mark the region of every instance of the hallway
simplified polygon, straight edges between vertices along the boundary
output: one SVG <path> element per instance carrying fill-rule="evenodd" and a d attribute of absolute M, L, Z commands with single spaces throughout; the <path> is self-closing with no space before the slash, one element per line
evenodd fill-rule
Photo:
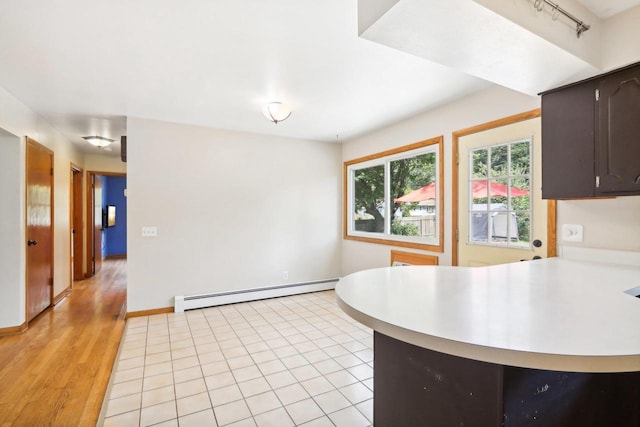
<path fill-rule="evenodd" d="M 0 426 L 30 426 L 41 425 L 64 426 L 92 426 L 96 424 L 120 340 L 123 332 L 126 309 L 126 260 L 105 260 L 102 270 L 94 277 L 74 283 L 73 292 L 56 306 L 48 310 L 32 321 L 27 331 L 19 335 L 0 337 Z"/>

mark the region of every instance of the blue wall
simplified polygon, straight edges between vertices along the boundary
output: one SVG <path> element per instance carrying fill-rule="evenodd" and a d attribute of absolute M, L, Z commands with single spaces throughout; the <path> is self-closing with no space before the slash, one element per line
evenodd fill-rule
<path fill-rule="evenodd" d="M 126 177 L 114 176 L 103 176 L 103 206 L 105 210 L 107 205 L 116 205 L 116 226 L 104 229 L 103 234 L 103 245 L 104 249 L 103 256 L 118 255 L 126 255 L 127 251 L 126 246 L 126 229 L 127 215 L 126 198 L 123 193 L 126 188 Z"/>

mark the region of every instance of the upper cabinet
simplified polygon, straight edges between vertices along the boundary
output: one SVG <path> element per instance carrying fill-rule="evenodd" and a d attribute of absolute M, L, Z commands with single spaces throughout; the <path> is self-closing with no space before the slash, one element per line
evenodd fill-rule
<path fill-rule="evenodd" d="M 640 63 L 586 80 L 542 93 L 542 198 L 553 199 L 640 194 Z"/>
<path fill-rule="evenodd" d="M 599 90 L 597 130 L 596 149 L 596 179 L 600 181 L 596 185 L 596 194 L 640 194 L 640 65 L 616 73 L 604 76 L 600 81 Z"/>

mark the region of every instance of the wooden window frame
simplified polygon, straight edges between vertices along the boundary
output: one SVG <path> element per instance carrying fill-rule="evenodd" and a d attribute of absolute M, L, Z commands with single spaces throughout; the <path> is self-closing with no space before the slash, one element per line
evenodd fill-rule
<path fill-rule="evenodd" d="M 439 260 L 438 256 L 401 251 L 395 250 L 390 250 L 390 265 L 394 266 L 395 263 L 399 263 L 405 265 L 432 265 L 436 266 L 439 264 Z"/>
<path fill-rule="evenodd" d="M 443 136 L 439 136 L 433 138 L 351 160 L 344 162 L 343 175 L 343 239 L 378 244 L 440 252 L 444 252 L 444 218 L 445 214 L 444 205 L 444 171 Z M 383 234 L 384 238 L 380 237 L 370 237 L 349 234 L 350 230 L 349 224 L 350 194 L 349 189 L 350 183 L 349 168 L 354 165 L 367 162 L 396 156 L 399 154 L 431 146 L 437 145 L 435 152 L 437 156 L 437 207 L 436 211 L 438 216 L 436 222 L 438 228 L 437 233 L 437 244 L 433 244 L 421 243 L 394 238 L 393 235 Z"/>

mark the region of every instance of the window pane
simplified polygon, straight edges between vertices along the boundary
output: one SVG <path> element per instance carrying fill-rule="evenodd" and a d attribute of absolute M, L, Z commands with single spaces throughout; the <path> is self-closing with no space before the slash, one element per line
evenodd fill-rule
<path fill-rule="evenodd" d="M 478 243 L 486 243 L 488 234 L 488 214 L 486 211 L 486 204 L 484 211 L 480 211 L 483 206 L 474 205 L 473 208 L 478 210 L 473 211 L 470 217 L 470 222 L 469 227 L 470 233 L 470 241 Z"/>
<path fill-rule="evenodd" d="M 473 205 L 480 204 L 487 204 L 489 195 L 488 190 L 489 190 L 488 185 L 488 180 L 473 180 L 471 183 L 471 189 L 470 187 L 472 203 Z"/>
<path fill-rule="evenodd" d="M 384 233 L 384 165 L 380 165 L 361 169 L 354 171 L 354 197 L 353 206 L 355 207 L 354 218 L 354 230 L 358 231 Z"/>
<path fill-rule="evenodd" d="M 489 192 L 490 198 L 491 210 L 506 210 L 508 207 L 508 197 L 509 191 L 507 183 L 509 181 L 505 178 L 500 178 L 489 181 Z"/>
<path fill-rule="evenodd" d="M 472 175 L 472 178 L 476 179 L 480 179 L 487 178 L 488 162 L 488 149 L 479 149 L 471 152 Z"/>
<path fill-rule="evenodd" d="M 524 175 L 529 175 L 530 171 L 530 146 L 529 141 L 523 141 L 511 145 L 511 176 Z"/>
<path fill-rule="evenodd" d="M 514 240 L 513 244 L 516 246 L 529 247 L 530 237 L 530 216 L 529 212 L 516 212 L 517 228 L 518 229 L 514 232 L 514 236 L 518 236 Z"/>
<path fill-rule="evenodd" d="M 507 176 L 508 172 L 508 145 L 502 145 L 491 148 L 491 176 L 494 177 Z"/>
<path fill-rule="evenodd" d="M 509 207 L 513 210 L 530 210 L 530 179 L 525 177 L 516 177 L 510 179 L 511 207 Z"/>
<path fill-rule="evenodd" d="M 515 213 L 507 211 L 505 207 L 504 211 L 492 212 L 489 218 L 489 225 L 491 240 L 492 243 L 504 243 L 512 241 L 513 237 L 517 235 L 517 222 Z"/>
<path fill-rule="evenodd" d="M 436 236 L 436 220 L 437 216 L 436 201 L 436 153 L 427 153 L 413 157 L 390 161 L 390 187 L 392 204 L 391 211 L 393 216 L 390 231 L 392 235 L 431 237 Z"/>

